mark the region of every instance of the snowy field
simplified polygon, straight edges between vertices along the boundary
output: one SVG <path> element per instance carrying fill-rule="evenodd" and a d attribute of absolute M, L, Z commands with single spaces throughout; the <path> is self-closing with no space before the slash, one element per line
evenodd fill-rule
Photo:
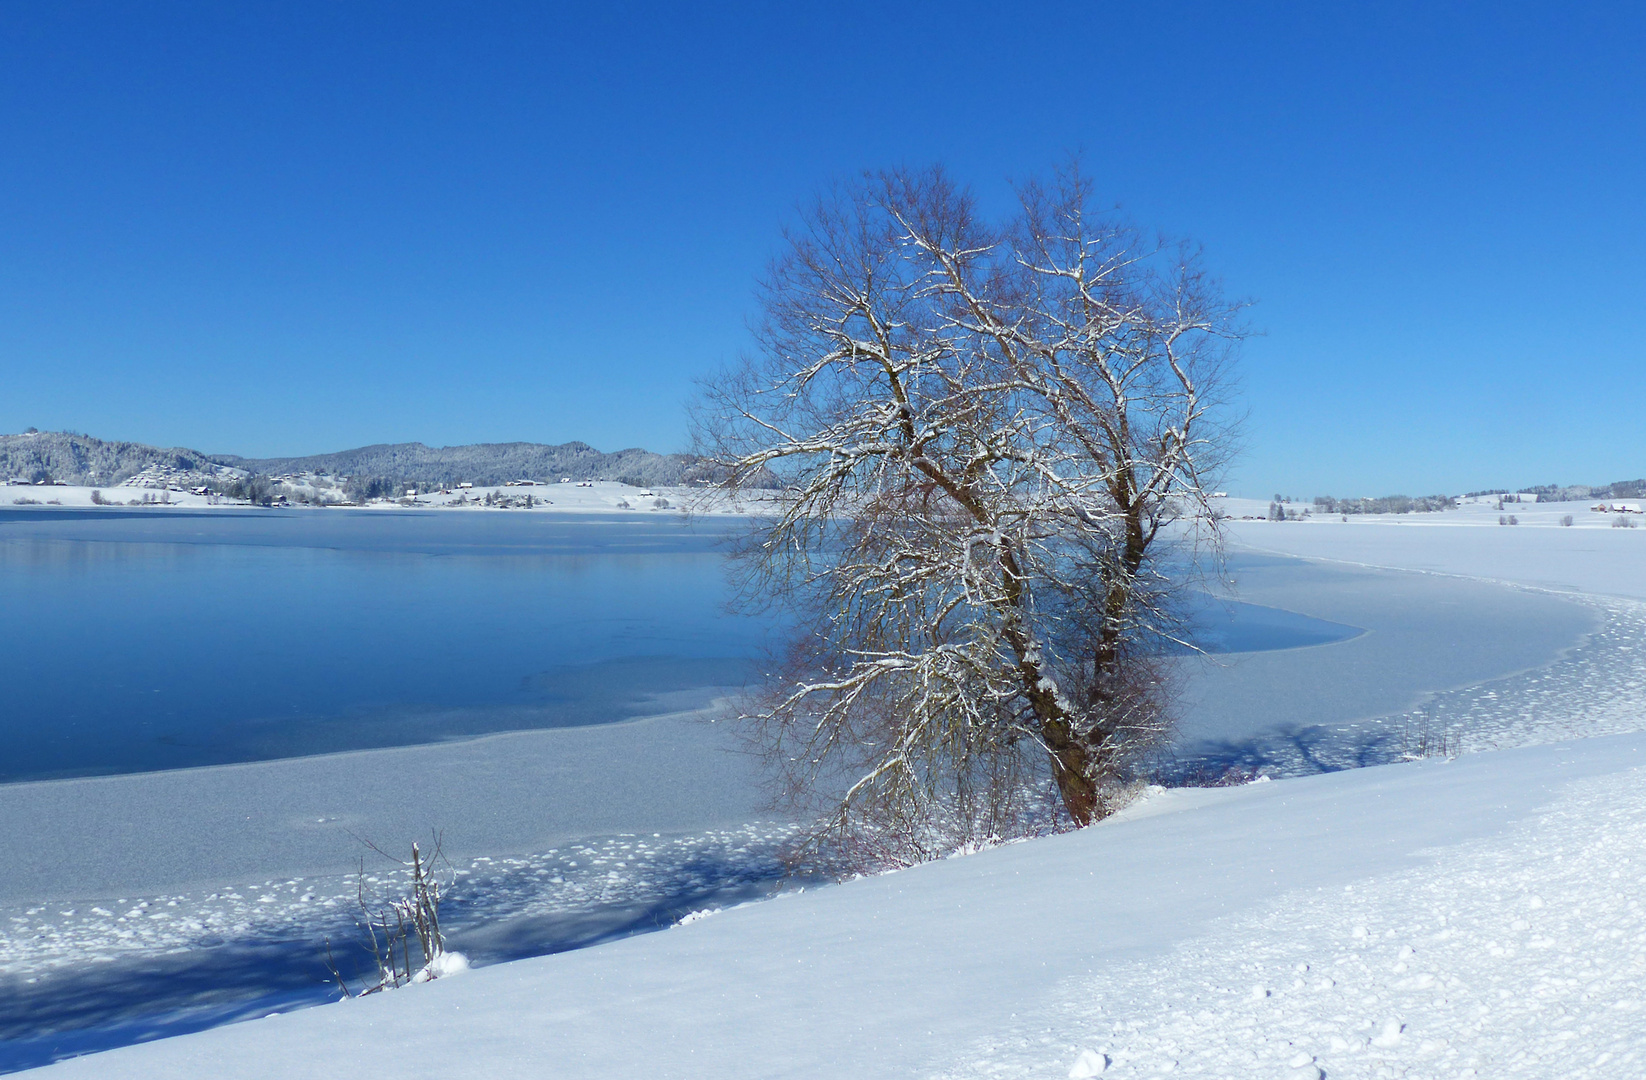
<path fill-rule="evenodd" d="M 1261 511 L 1266 504 L 1230 499 L 1223 509 L 1235 518 L 1228 523 L 1232 541 L 1251 548 L 1360 565 L 1474 577 L 1542 589 L 1646 599 L 1646 514 L 1596 513 L 1588 502 L 1509 505 L 1499 512 L 1490 502 L 1466 504 L 1452 511 L 1395 515 L 1351 515 L 1346 523 L 1332 515 L 1318 515 L 1305 522 L 1240 521 L 1241 516 Z M 1498 525 L 1499 517 L 1517 516 L 1519 525 Z M 1574 521 L 1570 528 L 1559 524 L 1568 516 Z"/>
<path fill-rule="evenodd" d="M 1212 790 L 1157 792 L 1100 828 L 727 911 L 661 933 L 488 968 L 372 1000 L 316 1008 L 65 1062 L 61 1076 L 216 1076 L 344 1076 L 381 1069 L 406 1076 L 811 1075 L 1014 1076 L 1126 1075 L 1318 1076 L 1629 1075 L 1641 1071 L 1646 942 L 1637 881 L 1646 846 L 1646 743 L 1636 733 L 1646 726 L 1646 530 L 1495 524 L 1468 508 L 1448 515 L 1232 525 L 1242 548 L 1310 557 L 1326 576 L 1265 579 L 1260 559 L 1236 581 L 1239 598 L 1368 628 L 1356 639 L 1240 660 L 1252 680 L 1278 714 L 1304 713 L 1311 672 L 1369 680 L 1331 729 L 1394 724 L 1419 716 L 1458 735 L 1465 756 Z M 338 872 L 349 826 L 382 836 L 448 825 L 465 887 L 500 895 L 498 923 L 461 926 L 478 953 L 508 960 L 512 929 L 543 919 L 586 919 L 607 903 L 615 921 L 588 927 L 583 942 L 617 936 L 647 917 L 666 925 L 694 903 L 714 908 L 777 890 L 773 854 L 787 827 L 761 820 L 740 760 L 683 718 L 653 722 L 656 738 L 622 743 L 618 727 L 530 733 L 449 745 L 100 780 L 0 787 L 0 817 L 32 839 L 5 910 L 0 955 L 10 1007 L 26 1003 L 66 957 L 152 958 L 291 921 L 296 937 L 327 924 L 353 884 Z M 540 779 L 645 744 L 598 813 Z M 1374 575 L 1376 597 L 1345 598 L 1328 573 L 1332 560 Z M 1371 686 L 1428 654 L 1446 661 L 1390 691 Z M 39 895 L 120 896 L 112 902 L 43 905 Z M 1279 777 L 1349 763 L 1275 761 Z M 723 782 L 691 784 L 698 769 L 721 770 Z M 1495 622 L 1503 639 L 1469 651 Z M 427 776 L 415 791 L 387 777 Z"/>

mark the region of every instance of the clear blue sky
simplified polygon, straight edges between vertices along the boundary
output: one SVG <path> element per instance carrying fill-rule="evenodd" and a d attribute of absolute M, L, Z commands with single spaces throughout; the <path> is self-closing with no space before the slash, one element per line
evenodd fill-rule
<path fill-rule="evenodd" d="M 1109 198 L 1145 224 L 1201 240 L 1231 292 L 1257 301 L 1243 375 L 1249 449 L 1232 487 L 1250 495 L 1411 493 L 1545 482 L 1605 482 L 1646 473 L 1646 10 L 1634 5 L 1390 4 L 775 4 L 734 6 L 328 3 L 8 3 L 0 12 L 0 432 L 43 427 L 250 455 L 321 452 L 381 441 L 587 441 L 599 447 L 682 448 L 690 381 L 745 349 L 752 286 L 793 206 L 833 176 L 883 164 L 941 162 L 1003 206 L 1009 182 L 1080 150 Z"/>

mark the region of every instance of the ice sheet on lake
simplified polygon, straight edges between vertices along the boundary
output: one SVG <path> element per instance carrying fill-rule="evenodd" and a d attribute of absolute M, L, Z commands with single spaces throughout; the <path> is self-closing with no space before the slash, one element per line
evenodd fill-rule
<path fill-rule="evenodd" d="M 793 825 L 757 824 L 684 836 L 624 835 L 585 839 L 533 855 L 472 858 L 452 868 L 456 879 L 443 904 L 447 934 L 459 941 L 474 928 L 551 915 L 643 906 L 663 912 L 706 895 L 764 882 L 775 888 L 786 874 L 778 853 L 794 831 Z M 130 957 L 276 940 L 353 941 L 361 875 L 330 875 L 251 881 L 206 892 L 118 898 L 67 905 L 27 904 L 0 909 L 0 977 L 27 979 L 53 970 Z M 363 879 L 370 902 L 405 893 L 406 875 L 375 854 L 367 856 Z M 554 951 L 554 942 L 537 942 L 534 952 Z"/>
<path fill-rule="evenodd" d="M 1596 611 L 1572 596 L 1455 577 L 1238 553 L 1229 562 L 1236 596 L 1244 600 L 1367 630 L 1351 640 L 1309 648 L 1189 661 L 1183 664 L 1180 743 L 1188 747 L 1202 740 L 1238 743 L 1283 724 L 1299 727 L 1339 725 L 1397 714 L 1420 706 L 1433 691 L 1465 687 L 1551 664 L 1598 626 Z"/>
<path fill-rule="evenodd" d="M 1425 722 L 1465 752 L 1646 728 L 1646 604 L 1618 598 L 1567 596 L 1561 602 L 1586 604 L 1600 620 L 1599 628 L 1551 665 L 1433 696 L 1417 709 L 1350 724 L 1285 730 L 1184 758 L 1183 767 L 1240 765 L 1278 775 L 1292 775 L 1398 758 Z M 21 978 L 81 964 L 242 942 L 345 939 L 354 922 L 355 880 L 351 874 L 238 878 L 236 887 L 123 893 L 103 899 L 47 904 L 25 896 L 0 907 L 0 976 Z M 453 895 L 453 931 L 600 909 L 644 908 L 696 890 L 780 877 L 774 860 L 790 826 L 697 829 L 688 824 L 663 834 L 635 833 L 544 845 L 537 853 L 485 859 L 486 837 L 469 838 L 460 889 Z M 469 776 L 450 763 L 476 756 L 484 765 L 451 796 L 470 799 L 480 789 L 509 806 L 529 802 L 521 792 L 542 787 L 541 775 L 614 758 L 606 740 L 624 732 L 596 729 L 509 737 L 499 742 L 394 751 L 395 761 L 439 757 L 441 768 L 402 763 L 387 773 Z M 114 791 L 231 779 L 238 790 L 276 794 L 293 790 L 291 775 L 318 775 L 296 789 L 365 791 L 375 757 L 346 756 L 280 763 L 220 774 L 211 770 L 91 783 Z M 689 766 L 700 780 L 717 768 L 748 766 L 715 742 L 698 743 L 715 728 L 658 721 L 638 746 Z M 548 819 L 569 817 L 569 809 L 557 805 L 532 811 Z M 517 785 L 504 781 L 503 761 L 523 772 Z M 256 833 L 251 846 L 274 845 L 278 837 Z M 393 875 L 377 872 L 372 883 L 387 889 Z M 489 843 L 499 842 L 498 824 L 490 823 Z M 381 824 L 368 835 L 397 835 Z M 42 785 L 38 794 L 50 794 L 61 785 Z M 729 773 L 719 786 L 735 789 Z"/>
<path fill-rule="evenodd" d="M 1415 709 L 1345 724 L 1278 725 L 1245 740 L 1219 742 L 1207 739 L 1183 754 L 1168 772 L 1181 778 L 1232 771 L 1285 777 L 1396 761 L 1402 758 L 1515 747 L 1646 729 L 1646 603 L 1615 597 L 1567 597 L 1594 610 L 1599 626 L 1552 664 L 1455 690 L 1434 693 Z"/>

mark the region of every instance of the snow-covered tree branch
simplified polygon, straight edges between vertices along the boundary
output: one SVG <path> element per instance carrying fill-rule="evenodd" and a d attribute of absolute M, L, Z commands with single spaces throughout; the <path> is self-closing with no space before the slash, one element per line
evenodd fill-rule
<path fill-rule="evenodd" d="M 1166 733 L 1168 711 L 1157 656 L 1161 636 L 1175 633 L 1169 594 L 1194 560 L 1165 561 L 1165 537 L 1217 543 L 1205 500 L 1232 442 L 1222 394 L 1243 328 L 1190 247 L 1157 241 L 1094 208 L 1086 179 L 1073 168 L 1020 188 L 1018 212 L 1001 224 L 983 220 L 972 197 L 937 169 L 872 174 L 835 189 L 805 212 L 761 286 L 760 353 L 707 385 L 696 415 L 700 448 L 718 462 L 730 487 L 781 480 L 779 506 L 738 553 L 745 598 L 782 603 L 802 617 L 791 665 L 750 713 L 773 760 L 796 790 L 829 792 L 834 827 L 892 822 L 908 828 L 935 815 L 984 816 L 992 829 L 1042 790 L 1080 826 L 1104 815 L 1111 781 Z"/>

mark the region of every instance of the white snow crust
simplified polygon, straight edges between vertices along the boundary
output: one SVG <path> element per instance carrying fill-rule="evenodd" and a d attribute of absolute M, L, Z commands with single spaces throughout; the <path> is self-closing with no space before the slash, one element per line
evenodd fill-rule
<path fill-rule="evenodd" d="M 97 902 L 27 903 L 0 908 L 0 973 L 30 981 L 53 970 L 196 948 L 280 940 L 354 940 L 360 887 L 374 904 L 406 895 L 409 874 L 375 857 L 359 872 L 251 881 L 212 889 Z M 660 906 L 709 891 L 781 879 L 781 848 L 796 830 L 790 825 L 754 823 L 736 828 L 674 836 L 625 834 L 587 838 L 531 855 L 468 857 L 451 866 L 453 884 L 447 890 L 448 936 L 486 930 L 460 909 L 478 901 L 488 924 L 647 905 Z"/>
<path fill-rule="evenodd" d="M 1302 889 L 1252 915 L 1230 919 L 1158 958 L 1134 961 L 1061 985 L 1052 1002 L 1005 1031 L 984 1037 L 937 1074 L 951 1078 L 1053 1076 L 1058 1058 L 1073 1059 L 1070 1077 L 1102 1055 L 1108 1076 L 1423 1077 L 1611 1077 L 1646 1074 L 1646 921 L 1638 881 L 1646 863 L 1646 770 L 1638 768 L 1569 785 L 1554 803 L 1505 834 L 1432 852 L 1429 866 L 1373 876 L 1347 885 Z"/>
<path fill-rule="evenodd" d="M 591 949 L 486 968 L 403 992 L 318 1008 L 61 1062 L 45 1076 L 120 1078 L 452 1077 L 1068 1076 L 1088 1051 L 1109 1061 L 1103 1075 L 1306 1076 L 1617 1076 L 1637 1074 L 1645 1060 L 1646 932 L 1637 880 L 1646 855 L 1646 736 L 1630 735 L 1199 792 L 1176 809 L 726 911 L 683 927 Z"/>

